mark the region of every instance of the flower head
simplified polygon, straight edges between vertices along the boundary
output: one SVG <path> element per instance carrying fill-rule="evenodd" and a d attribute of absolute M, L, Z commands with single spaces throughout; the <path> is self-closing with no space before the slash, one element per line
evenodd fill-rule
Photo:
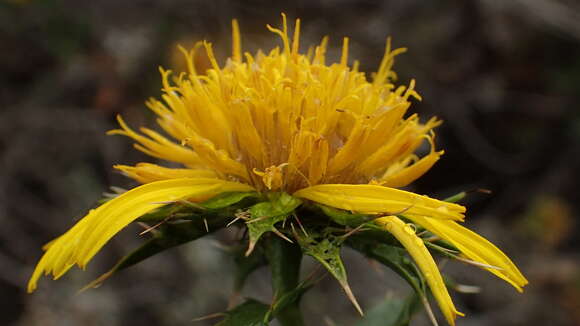
<path fill-rule="evenodd" d="M 119 165 L 114 167 L 142 184 L 91 211 L 65 234 L 48 244 L 29 283 L 28 291 L 34 291 L 38 279 L 43 272 L 58 278 L 75 264 L 83 268 L 111 237 L 137 218 L 168 203 L 183 200 L 199 202 L 225 192 L 287 193 L 302 200 L 375 217 L 370 223 L 392 234 L 416 261 L 449 323 L 453 324 L 457 312 L 451 300 L 438 269 L 424 242 L 407 223 L 419 225 L 452 244 L 467 258 L 479 263 L 491 272 L 520 289 L 527 282 L 512 262 L 495 246 L 457 223 L 463 221 L 465 210 L 463 206 L 396 189 L 408 185 L 428 171 L 444 152 L 435 150 L 433 129 L 441 123 L 435 117 L 422 123 L 417 115 L 407 113 L 412 98 L 420 99 L 412 80 L 408 86 L 394 86 L 396 75 L 391 69 L 396 56 L 406 49 L 392 50 L 389 39 L 378 71 L 370 77 L 358 70 L 358 61 L 349 66 L 348 37 L 343 40 L 342 55 L 338 63 L 326 63 L 327 38 L 304 54 L 299 51 L 300 20 L 296 20 L 295 29 L 291 39 L 284 15 L 283 29 L 267 28 L 281 38 L 283 45 L 265 53 L 243 53 L 238 25 L 233 20 L 233 54 L 222 66 L 218 64 L 210 43 L 200 43 L 191 51 L 182 50 L 188 66 L 187 72 L 176 75 L 161 68 L 163 86 L 161 100 L 151 99 L 146 104 L 157 116 L 157 122 L 165 135 L 146 127 L 134 132 L 119 116 L 120 129 L 109 132 L 133 138 L 137 149 L 158 159 L 181 164 L 181 168 L 170 168 L 148 163 L 140 163 L 135 166 Z M 212 67 L 203 73 L 195 70 L 194 58 L 200 47 L 204 49 Z M 426 142 L 432 149 L 420 158 L 415 152 Z"/>

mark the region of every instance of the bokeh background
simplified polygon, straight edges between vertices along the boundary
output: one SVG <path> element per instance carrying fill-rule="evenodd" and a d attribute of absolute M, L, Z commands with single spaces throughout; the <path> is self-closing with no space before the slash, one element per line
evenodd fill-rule
<path fill-rule="evenodd" d="M 469 316 L 459 319 L 459 325 L 580 325 L 580 234 L 579 229 L 580 103 L 580 3 L 574 0 L 384 1 L 335 0 L 280 2 L 258 0 L 238 1 L 212 0 L 125 1 L 1 0 L 0 9 L 0 325 L 211 325 L 206 321 L 192 324 L 191 319 L 224 310 L 231 292 L 233 263 L 218 244 L 232 237 L 227 232 L 163 253 L 110 279 L 102 287 L 77 295 L 76 291 L 141 242 L 138 227 L 129 227 L 111 242 L 85 272 L 73 271 L 58 282 L 44 280 L 35 295 L 25 294 L 25 284 L 41 252 L 39 247 L 71 226 L 112 185 L 129 187 L 134 184 L 112 171 L 111 164 L 140 162 L 145 157 L 132 149 L 129 139 L 104 136 L 104 132 L 115 127 L 114 118 L 119 112 L 134 126 L 153 122 L 143 103 L 148 97 L 160 95 L 159 65 L 179 70 L 184 68 L 175 44 L 189 46 L 202 39 L 212 40 L 222 62 L 230 51 L 230 19 L 239 18 L 245 50 L 269 49 L 280 41 L 265 28 L 265 24 L 280 25 L 280 11 L 303 20 L 302 44 L 315 44 L 325 35 L 331 35 L 330 58 L 338 58 L 342 36 L 351 37 L 351 58 L 360 59 L 362 71 L 374 72 L 381 59 L 386 36 L 393 36 L 394 45 L 409 47 L 409 53 L 399 56 L 395 68 L 403 85 L 414 77 L 424 100 L 411 108 L 425 117 L 437 115 L 446 121 L 438 130 L 437 144 L 447 152 L 434 169 L 413 186 L 413 190 L 442 198 L 462 190 L 485 188 L 493 191 L 492 195 L 474 194 L 465 201 L 469 208 L 468 225 L 497 244 L 515 260 L 531 281 L 524 294 L 519 294 L 503 282 L 471 266 L 449 263 L 444 270 L 461 283 L 481 286 L 481 294 L 453 294 L 458 307 Z M 396 276 L 349 251 L 345 253 L 352 288 L 366 310 L 388 296 L 404 296 L 410 289 Z M 334 280 L 327 278 L 305 297 L 303 305 L 310 325 L 353 325 L 358 317 Z M 267 301 L 271 295 L 267 270 L 259 270 L 251 279 L 244 293 Z M 429 325 L 423 312 L 411 324 Z M 305 260 L 305 273 L 314 266 L 311 260 Z"/>

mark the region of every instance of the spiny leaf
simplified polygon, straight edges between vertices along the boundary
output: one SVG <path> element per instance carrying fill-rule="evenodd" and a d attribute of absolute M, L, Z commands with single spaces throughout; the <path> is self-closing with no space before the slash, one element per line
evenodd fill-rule
<path fill-rule="evenodd" d="M 275 299 L 265 317 L 265 321 L 270 320 L 275 316 L 280 316 L 284 311 L 284 309 L 300 301 L 301 297 L 306 291 L 313 286 L 307 282 L 302 282 L 296 287 L 278 298 Z M 298 324 L 302 321 L 297 321 L 293 324 Z M 296 318 L 301 318 L 300 316 Z M 285 319 L 288 320 L 288 318 Z"/>
<path fill-rule="evenodd" d="M 226 317 L 221 321 L 214 325 L 216 326 L 264 326 L 269 324 L 263 321 L 271 307 L 254 299 L 247 299 L 246 301 L 230 310 L 225 313 Z"/>
<path fill-rule="evenodd" d="M 245 282 L 249 275 L 254 271 L 267 263 L 265 256 L 262 250 L 254 250 L 248 257 L 244 253 L 246 248 L 239 248 L 241 249 L 234 252 L 234 260 L 236 268 L 234 274 L 234 292 L 239 293 L 242 289 Z"/>
<path fill-rule="evenodd" d="M 282 325 L 287 325 L 300 326 L 305 324 L 299 311 L 299 300 L 302 294 L 306 289 L 305 284 L 299 284 L 300 272 L 300 267 L 302 259 L 302 252 L 300 248 L 297 244 L 287 242 L 275 236 L 270 236 L 265 239 L 264 246 L 272 277 L 272 285 L 274 293 L 274 303 L 273 301 L 271 312 L 276 315 Z"/>
<path fill-rule="evenodd" d="M 156 229 L 155 236 L 149 240 L 132 252 L 124 257 L 107 272 L 83 288 L 81 291 L 98 286 L 115 273 L 134 265 L 156 254 L 166 250 L 197 239 L 222 228 L 225 227 L 232 218 L 228 216 L 208 215 L 203 217 L 192 213 L 188 219 L 182 219 L 177 224 L 169 222 L 161 225 Z"/>
<path fill-rule="evenodd" d="M 177 219 L 183 215 L 189 215 L 204 212 L 204 210 L 209 210 L 213 211 L 227 209 L 230 211 L 244 207 L 243 203 L 246 203 L 245 207 L 249 206 L 253 203 L 247 199 L 257 198 L 258 194 L 255 192 L 226 192 L 213 197 L 202 203 L 190 203 L 186 201 L 173 203 L 168 204 L 142 216 L 137 220 L 140 222 L 157 222 L 175 216 Z"/>
<path fill-rule="evenodd" d="M 224 227 L 231 221 L 238 210 L 247 207 L 248 203 L 245 199 L 258 196 L 255 192 L 233 192 L 219 195 L 193 207 L 183 203 L 173 203 L 162 207 L 151 213 L 143 215 L 138 221 L 143 222 L 160 222 L 155 228 L 154 237 L 123 258 L 107 272 L 86 286 L 82 290 L 98 286 L 105 280 L 115 273 L 138 263 L 158 253 L 171 248 L 197 239 Z"/>
<path fill-rule="evenodd" d="M 354 236 L 348 239 L 347 244 L 354 249 L 362 253 L 366 256 L 375 260 L 385 265 L 393 270 L 409 283 L 409 284 L 420 296 L 424 296 L 424 285 L 423 280 L 420 275 L 417 274 L 417 270 L 413 265 L 412 261 L 408 257 L 405 249 L 387 244 L 367 241 L 361 236 Z"/>
<path fill-rule="evenodd" d="M 224 313 L 225 317 L 224 319 L 214 326 L 263 326 L 268 325 L 271 320 L 279 315 L 284 309 L 300 300 L 301 296 L 313 285 L 309 282 L 302 282 L 294 288 L 275 300 L 270 306 L 268 305 L 253 299 L 247 299 L 246 301 Z"/>
<path fill-rule="evenodd" d="M 371 220 L 377 217 L 371 215 L 352 213 L 347 211 L 334 208 L 324 205 L 315 205 L 320 208 L 324 214 L 331 218 L 335 223 L 345 226 L 356 227 Z"/>
<path fill-rule="evenodd" d="M 347 296 L 361 315 L 363 315 L 362 310 L 355 297 L 348 283 L 346 270 L 340 256 L 341 240 L 329 232 L 323 230 L 321 234 L 313 230 L 308 231 L 309 236 L 301 236 L 295 233 L 295 236 L 303 250 L 304 254 L 311 256 L 321 263 L 338 281 L 344 290 Z"/>
<path fill-rule="evenodd" d="M 427 299 L 427 293 L 428 289 L 425 284 L 424 278 L 419 270 L 412 261 L 408 258 L 406 250 L 398 246 L 394 246 L 383 243 L 374 239 L 367 239 L 364 234 L 351 237 L 346 241 L 348 245 L 358 251 L 390 268 L 406 280 L 413 289 L 426 309 L 429 317 L 435 326 L 437 323 Z"/>
<path fill-rule="evenodd" d="M 228 193 L 223 193 L 208 200 L 198 205 L 204 208 L 208 209 L 213 210 L 221 209 L 238 203 L 247 198 L 252 197 L 256 197 L 259 195 L 255 192 L 226 192 Z"/>
<path fill-rule="evenodd" d="M 420 302 L 419 298 L 416 294 L 412 294 L 404 300 L 393 298 L 388 298 L 370 310 L 362 321 L 358 322 L 355 326 L 405 326 L 409 325 L 412 316 L 420 307 Z"/>
<path fill-rule="evenodd" d="M 137 221 L 140 222 L 150 223 L 151 222 L 158 222 L 166 219 L 179 213 L 183 211 L 188 211 L 191 215 L 191 208 L 181 204 L 177 203 L 172 203 L 167 205 L 166 205 L 159 208 L 138 218 Z"/>
<path fill-rule="evenodd" d="M 247 256 L 252 252 L 257 242 L 265 232 L 275 232 L 277 231 L 274 226 L 275 224 L 284 220 L 302 203 L 300 200 L 285 193 L 276 193 L 270 195 L 269 201 L 261 202 L 252 206 L 247 210 L 250 214 L 250 219 L 246 222 L 249 232 L 249 247 L 246 253 Z"/>

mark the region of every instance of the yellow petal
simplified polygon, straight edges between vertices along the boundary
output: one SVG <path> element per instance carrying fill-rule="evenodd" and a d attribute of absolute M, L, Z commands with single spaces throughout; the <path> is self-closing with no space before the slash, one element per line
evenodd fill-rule
<path fill-rule="evenodd" d="M 255 188 L 244 184 L 212 178 L 182 178 L 153 182 L 140 186 L 120 195 L 91 211 L 66 233 L 46 246 L 47 250 L 34 271 L 28 286 L 28 292 L 34 291 L 38 279 L 43 272 L 46 274 L 51 273 L 57 278 L 64 274 L 72 265 L 77 264 L 83 269 L 92 258 L 113 236 L 130 223 L 142 215 L 162 206 L 167 202 L 185 199 L 198 196 L 210 196 L 229 191 L 251 191 Z"/>
<path fill-rule="evenodd" d="M 464 217 L 465 207 L 453 203 L 449 203 L 413 193 L 392 188 L 374 185 L 323 184 L 302 189 L 294 193 L 294 196 L 307 199 L 333 207 L 346 210 L 369 214 L 373 214 L 384 213 L 384 214 L 402 212 L 406 215 L 428 216 L 442 219 L 463 220 Z"/>
<path fill-rule="evenodd" d="M 457 247 L 465 256 L 474 261 L 493 266 L 498 268 L 485 268 L 485 269 L 514 286 L 520 293 L 528 281 L 511 260 L 499 249 L 483 237 L 453 221 L 445 220 L 438 220 L 415 216 L 409 216 L 410 219 Z"/>
<path fill-rule="evenodd" d="M 162 180 L 184 178 L 213 178 L 217 177 L 215 172 L 210 170 L 196 169 L 191 169 L 169 168 L 149 163 L 139 163 L 135 166 L 119 165 L 115 165 L 114 168 L 124 172 L 129 177 L 143 184 Z"/>
<path fill-rule="evenodd" d="M 64 234 L 48 243 L 43 248 L 46 252 L 42 257 L 38 263 L 28 283 L 27 290 L 29 294 L 36 290 L 38 280 L 44 272 L 44 275 L 53 274 L 55 280 L 67 271 L 75 264 L 61 259 L 59 262 L 59 257 L 64 257 L 68 252 L 68 256 L 72 255 L 72 248 L 77 243 L 85 228 L 86 224 L 86 219 L 82 219 Z"/>
<path fill-rule="evenodd" d="M 411 227 L 395 216 L 377 218 L 374 222 L 383 227 L 395 237 L 406 249 L 417 264 L 425 278 L 445 317 L 450 325 L 454 325 L 456 316 L 459 315 L 463 316 L 463 314 L 457 311 L 451 299 L 439 270 L 433 258 L 424 244 L 422 239 L 419 238 Z"/>
<path fill-rule="evenodd" d="M 389 175 L 384 176 L 379 182 L 382 185 L 388 187 L 393 187 L 395 188 L 404 187 L 416 180 L 430 170 L 433 165 L 438 161 L 440 157 L 443 153 L 443 150 L 438 152 L 433 152 L 422 158 L 418 161 L 411 165 Z"/>
<path fill-rule="evenodd" d="M 420 178 L 423 174 L 427 173 L 439 159 L 443 155 L 443 151 L 435 151 L 435 144 L 433 138 L 435 136 L 425 136 L 431 145 L 431 152 L 426 156 L 410 165 L 411 161 L 409 158 L 414 159 L 415 155 L 411 155 L 404 159 L 398 164 L 394 164 L 390 166 L 382 177 L 378 180 L 378 184 L 387 187 L 400 188 L 408 185 L 412 182 Z"/>
<path fill-rule="evenodd" d="M 232 22 L 232 59 L 237 62 L 241 62 L 242 58 L 241 53 L 242 53 L 241 46 L 241 40 L 239 26 L 237 19 L 233 19 Z"/>
<path fill-rule="evenodd" d="M 120 115 L 116 117 L 122 129 L 112 130 L 107 133 L 109 135 L 122 135 L 127 136 L 136 141 L 135 147 L 141 151 L 151 156 L 170 161 L 182 163 L 189 166 L 198 166 L 200 162 L 198 155 L 193 151 L 174 143 L 157 133 L 148 129 L 146 129 L 150 138 L 141 135 L 129 128 Z"/>

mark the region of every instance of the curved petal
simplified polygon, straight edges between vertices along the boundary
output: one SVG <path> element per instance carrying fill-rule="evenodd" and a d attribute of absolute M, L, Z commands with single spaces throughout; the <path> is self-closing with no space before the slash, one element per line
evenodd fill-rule
<path fill-rule="evenodd" d="M 27 285 L 27 292 L 31 293 L 35 291 L 37 287 L 37 282 L 41 275 L 53 274 L 55 280 L 68 271 L 74 264 L 69 259 L 74 249 L 72 248 L 80 239 L 80 237 L 85 228 L 87 220 L 86 219 L 82 219 L 64 234 L 48 243 L 42 249 L 46 251 L 38 263 Z"/>
<path fill-rule="evenodd" d="M 378 180 L 378 184 L 384 186 L 397 188 L 406 186 L 416 180 L 430 170 L 444 152 L 445 151 L 435 151 L 434 136 L 430 135 L 425 137 L 429 142 L 431 146 L 431 150 L 430 153 L 417 161 L 409 164 L 415 155 L 413 154 L 409 156 L 400 162 L 391 165 L 382 177 Z"/>
<path fill-rule="evenodd" d="M 428 216 L 440 219 L 463 220 L 464 217 L 465 207 L 457 204 L 445 202 L 428 197 L 409 192 L 387 187 L 374 185 L 322 184 L 302 189 L 294 193 L 293 196 L 304 198 L 336 208 L 370 214 L 386 213 L 389 214 L 398 214 L 395 212 L 402 212 L 406 215 Z"/>
<path fill-rule="evenodd" d="M 117 233 L 140 216 L 164 205 L 168 202 L 200 196 L 213 196 L 223 192 L 236 191 L 254 191 L 253 187 L 240 183 L 211 178 L 182 178 L 153 182 L 137 187 L 111 200 L 91 211 L 65 234 L 45 246 L 46 252 L 39 262 L 28 284 L 28 292 L 34 291 L 38 279 L 43 272 L 47 274 L 52 273 L 56 279 L 65 273 L 75 264 L 83 268 L 102 247 Z"/>
<path fill-rule="evenodd" d="M 110 135 L 123 135 L 131 138 L 136 141 L 135 147 L 146 154 L 158 158 L 169 161 L 178 162 L 188 166 L 199 166 L 201 162 L 197 153 L 192 150 L 175 143 L 155 132 L 150 130 L 148 136 L 152 137 L 150 138 L 146 137 L 132 130 L 124 121 L 120 115 L 118 115 L 117 119 L 121 129 L 110 130 L 107 134 Z"/>
<path fill-rule="evenodd" d="M 162 180 L 184 178 L 216 178 L 217 176 L 215 172 L 211 170 L 203 169 L 175 168 L 169 168 L 149 163 L 139 163 L 135 166 L 119 165 L 115 165 L 114 168 L 123 172 L 127 176 L 143 184 Z"/>
<path fill-rule="evenodd" d="M 430 219 L 425 217 L 409 216 L 410 219 L 457 247 L 465 256 L 474 261 L 493 266 L 498 268 L 485 268 L 485 269 L 514 286 L 520 292 L 522 292 L 522 287 L 529 283 L 512 261 L 499 249 L 483 237 L 453 221 L 449 221 Z"/>
<path fill-rule="evenodd" d="M 421 239 L 417 236 L 412 228 L 395 216 L 387 216 L 376 219 L 374 223 L 383 227 L 395 237 L 406 249 L 417 264 L 422 272 L 433 294 L 436 299 L 443 314 L 450 325 L 455 325 L 455 319 L 457 315 L 464 316 L 462 313 L 457 311 L 448 292 L 436 263 Z"/>

